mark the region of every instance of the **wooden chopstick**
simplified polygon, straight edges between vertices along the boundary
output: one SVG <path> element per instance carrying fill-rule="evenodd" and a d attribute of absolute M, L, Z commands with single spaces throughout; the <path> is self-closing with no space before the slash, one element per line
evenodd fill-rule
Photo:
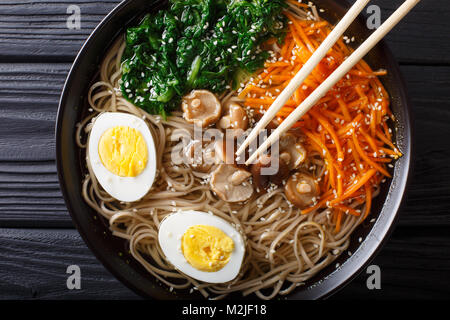
<path fill-rule="evenodd" d="M 258 135 L 262 129 L 266 127 L 271 120 L 275 117 L 278 112 L 319 63 L 347 29 L 370 0 L 357 0 L 326 38 L 303 66 L 276 99 L 255 126 L 242 144 L 241 144 L 236 153 L 237 156 L 242 153 Z"/>
<path fill-rule="evenodd" d="M 274 142 L 278 140 L 281 135 L 286 132 L 313 106 L 342 78 L 390 31 L 396 25 L 401 21 L 404 17 L 420 0 L 407 0 L 362 44 L 318 87 L 278 126 L 264 142 L 249 158 L 245 164 L 249 165 L 261 154 L 269 148 Z"/>

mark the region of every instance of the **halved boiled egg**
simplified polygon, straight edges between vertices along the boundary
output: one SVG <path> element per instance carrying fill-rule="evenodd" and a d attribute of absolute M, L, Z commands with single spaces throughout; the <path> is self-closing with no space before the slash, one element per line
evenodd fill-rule
<path fill-rule="evenodd" d="M 88 158 L 95 176 L 100 184 L 106 192 L 119 201 L 130 202 L 136 201 L 143 197 L 150 190 L 156 175 L 156 154 L 154 141 L 150 131 L 146 123 L 140 118 L 130 114 L 115 112 L 101 113 L 95 120 L 89 136 Z"/>
<path fill-rule="evenodd" d="M 181 272 L 195 279 L 211 283 L 223 283 L 233 280 L 239 273 L 245 253 L 245 246 L 244 241 L 240 233 L 229 223 L 223 219 L 208 213 L 196 211 L 179 211 L 164 218 L 160 225 L 159 229 L 158 238 L 159 244 L 165 256 L 172 265 Z"/>

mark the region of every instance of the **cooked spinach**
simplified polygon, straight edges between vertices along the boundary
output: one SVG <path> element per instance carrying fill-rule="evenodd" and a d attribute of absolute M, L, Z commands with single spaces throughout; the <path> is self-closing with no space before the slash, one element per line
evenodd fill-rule
<path fill-rule="evenodd" d="M 281 11 L 286 7 L 284 0 L 170 0 L 168 9 L 146 16 L 137 27 L 129 28 L 126 33 L 126 47 L 122 60 L 123 73 L 121 87 L 123 94 L 129 101 L 153 114 L 160 114 L 165 117 L 171 111 L 178 107 L 182 96 L 192 89 L 200 88 L 209 90 L 215 93 L 221 93 L 232 86 L 236 88 L 245 77 L 263 67 L 265 61 L 270 55 L 259 47 L 267 40 L 274 37 L 281 42 L 285 34 L 286 20 Z"/>

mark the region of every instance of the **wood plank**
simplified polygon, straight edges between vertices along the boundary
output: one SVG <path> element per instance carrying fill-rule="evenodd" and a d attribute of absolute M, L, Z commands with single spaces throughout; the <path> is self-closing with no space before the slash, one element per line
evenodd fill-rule
<path fill-rule="evenodd" d="M 49 227 L 72 227 L 73 225 L 69 216 L 61 194 L 56 173 L 56 168 L 54 160 L 49 161 L 34 161 L 0 162 L 0 224 L 10 226 Z"/>
<path fill-rule="evenodd" d="M 70 68 L 70 64 L 0 64 L 0 120 L 3 125 L 0 126 L 0 220 L 7 221 L 6 225 L 11 226 L 71 227 L 73 226 L 60 192 L 55 163 L 55 148 L 54 129 L 59 98 L 65 79 Z"/>
<path fill-rule="evenodd" d="M 11 1 L 1 1 L 0 6 L 0 61 L 9 59 L 26 61 L 51 59 L 55 61 L 72 61 L 80 48 L 89 35 L 98 24 L 121 0 L 86 1 L 82 0 L 60 0 L 56 1 L 38 0 L 24 0 L 19 2 Z M 67 28 L 67 18 L 71 15 L 67 14 L 67 8 L 72 5 L 77 5 L 81 11 L 81 30 L 72 30 Z"/>
<path fill-rule="evenodd" d="M 413 149 L 414 155 L 414 170 L 401 216 L 401 223 L 407 225 L 448 225 L 449 221 L 448 205 L 450 201 L 449 185 L 450 177 L 450 140 L 445 137 L 450 137 L 450 128 L 448 124 L 450 120 L 450 93 L 448 89 L 450 85 L 450 68 L 411 66 L 401 68 L 408 88 L 415 124 Z"/>
<path fill-rule="evenodd" d="M 72 61 L 85 40 L 102 18 L 118 4 L 120 0 L 98 0 L 94 1 L 76 0 L 25 0 L 18 2 L 8 0 L 0 2 L 0 61 L 46 61 L 50 59 L 54 61 Z M 450 64 L 450 56 L 442 53 L 450 51 L 450 42 L 442 40 L 442 35 L 450 34 L 450 20 L 442 18 L 450 15 L 450 10 L 446 0 L 430 0 L 421 2 L 414 11 L 408 15 L 402 23 L 392 31 L 387 38 L 389 44 L 398 60 L 404 63 Z M 78 5 L 81 10 L 81 30 L 69 30 L 65 24 L 68 17 L 67 8 L 71 5 Z M 391 14 L 402 1 L 382 0 L 376 0 L 371 3 L 380 6 L 383 19 Z"/>
<path fill-rule="evenodd" d="M 450 20 L 442 18 L 450 15 L 450 8 L 447 0 L 429 0 L 419 3 L 386 37 L 387 43 L 394 55 L 401 64 L 450 64 L 450 56 L 443 54 L 445 52 L 450 52 L 450 43 L 443 41 L 443 35 L 450 33 Z M 384 22 L 405 0 L 376 0 L 369 3 L 380 6 L 382 15 Z"/>
<path fill-rule="evenodd" d="M 139 298 L 111 275 L 93 255 L 75 230 L 31 229 L 0 229 L 0 245 L 3 249 L 0 253 L 0 290 L 3 299 L 131 299 Z M 378 265 L 381 270 L 381 290 L 368 290 L 366 286 L 367 274 L 364 272 L 331 299 L 414 299 L 449 298 L 450 279 L 447 275 L 450 270 L 450 236 L 445 228 L 397 228 L 389 241 L 372 263 Z M 66 285 L 67 276 L 66 271 L 68 265 L 78 265 L 81 270 L 81 290 L 67 290 Z"/>
<path fill-rule="evenodd" d="M 65 79 L 70 68 L 70 64 L 0 64 L 0 120 L 4 125 L 0 125 L 0 161 L 16 160 L 39 161 L 53 160 L 55 156 L 54 133 L 54 127 L 59 98 Z"/>
<path fill-rule="evenodd" d="M 14 229 L 0 229 L 0 245 L 3 249 L 0 253 L 0 290 L 3 299 L 135 299 L 139 297 L 132 292 L 116 279 L 102 266 L 83 242 L 76 230 Z M 81 290 L 68 290 L 66 284 L 68 274 L 66 274 L 67 266 L 76 264 L 81 268 Z"/>
<path fill-rule="evenodd" d="M 60 193 L 54 160 L 54 124 L 60 91 L 70 64 L 20 64 L 0 64 L 0 120 L 3 125 L 0 128 L 0 226 L 25 227 L 69 227 L 73 225 L 67 212 Z M 401 214 L 400 226 L 432 225 L 450 225 L 448 206 L 450 199 L 449 187 L 450 175 L 450 140 L 442 138 L 450 136 L 450 93 L 447 88 L 450 84 L 450 67 L 424 66 L 402 66 L 402 71 L 406 79 L 416 120 L 415 151 L 415 169 Z"/>
<path fill-rule="evenodd" d="M 450 270 L 450 253 L 448 228 L 437 227 L 433 228 L 408 228 L 400 227 L 395 230 L 388 242 L 371 264 L 379 265 L 381 272 L 381 290 L 368 290 L 366 284 L 367 279 L 369 275 L 364 272 L 341 291 L 331 298 L 336 300 L 343 299 L 357 300 L 362 299 L 394 300 L 403 299 L 420 299 L 424 300 L 437 299 L 450 299 L 450 290 L 449 292 L 450 279 L 447 275 Z"/>

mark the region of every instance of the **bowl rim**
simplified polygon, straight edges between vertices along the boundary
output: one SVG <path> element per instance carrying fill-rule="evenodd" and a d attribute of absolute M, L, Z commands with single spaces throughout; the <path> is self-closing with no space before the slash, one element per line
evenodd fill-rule
<path fill-rule="evenodd" d="M 361 273 L 382 249 L 393 230 L 398 219 L 400 206 L 404 200 L 404 196 L 410 180 L 410 173 L 412 169 L 413 147 L 412 143 L 413 133 L 413 120 L 410 101 L 407 94 L 406 85 L 398 64 L 383 39 L 378 45 L 388 58 L 389 69 L 393 71 L 394 80 L 398 85 L 400 96 L 400 101 L 404 102 L 402 106 L 404 115 L 403 124 L 405 132 L 403 138 L 405 140 L 402 161 L 398 179 L 390 210 L 390 214 L 380 214 L 369 232 L 368 236 L 376 232 L 377 234 L 371 242 L 366 244 L 365 253 L 359 256 L 355 254 L 345 260 L 344 264 L 318 282 L 301 291 L 294 291 L 286 299 L 326 299 L 344 287 Z M 74 71 L 85 56 L 90 48 L 95 42 L 95 36 L 110 23 L 117 14 L 133 2 L 129 0 L 123 0 L 107 14 L 92 32 L 82 46 L 73 63 L 64 84 L 58 107 L 55 130 L 56 150 L 56 161 L 57 173 L 61 191 L 71 218 L 82 238 L 90 250 L 109 272 L 130 289 L 141 296 L 156 298 L 140 288 L 122 273 L 104 253 L 100 252 L 85 231 L 79 220 L 71 202 L 69 193 L 65 184 L 67 183 L 63 173 L 62 138 L 61 134 L 64 110 L 67 102 L 68 93 L 74 80 Z M 384 198 L 382 212 L 388 199 Z M 164 1 L 155 0 L 153 4 L 157 4 Z M 326 0 L 333 2 L 340 2 L 335 0 Z M 344 4 L 338 5 L 348 5 L 347 0 Z M 326 283 L 327 288 L 323 287 Z"/>

